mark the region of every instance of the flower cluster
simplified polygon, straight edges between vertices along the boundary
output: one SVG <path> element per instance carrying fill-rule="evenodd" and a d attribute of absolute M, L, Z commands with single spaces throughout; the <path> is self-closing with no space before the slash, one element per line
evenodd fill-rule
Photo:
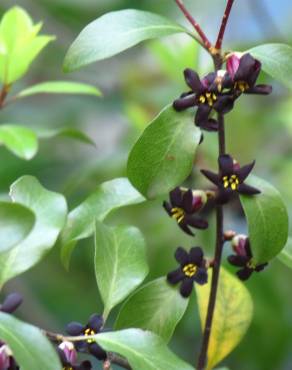
<path fill-rule="evenodd" d="M 88 323 L 84 325 L 78 322 L 72 322 L 68 324 L 66 330 L 69 335 L 74 336 L 87 336 L 89 337 L 99 333 L 102 331 L 104 323 L 103 316 L 96 314 L 90 316 Z M 92 355 L 99 360 L 104 360 L 108 357 L 106 353 L 93 339 L 89 338 L 88 340 L 84 341 L 76 342 L 76 347 L 77 351 L 82 352 L 88 353 Z"/>
<path fill-rule="evenodd" d="M 228 258 L 229 263 L 235 266 L 241 268 L 237 271 L 237 275 L 242 281 L 247 280 L 251 276 L 253 272 L 260 272 L 269 264 L 265 263 L 261 264 L 257 264 L 253 261 L 253 257 L 251 249 L 250 242 L 248 237 L 240 234 L 235 236 L 232 240 L 232 245 L 235 255 L 230 255 Z"/>
<path fill-rule="evenodd" d="M 226 70 L 220 70 L 216 72 L 210 73 L 201 80 L 197 73 L 190 69 L 185 69 L 184 74 L 186 83 L 191 90 L 182 94 L 179 99 L 175 100 L 173 104 L 174 108 L 179 111 L 194 107 L 198 107 L 195 117 L 195 124 L 202 129 L 209 131 L 218 131 L 218 121 L 211 116 L 213 111 L 221 114 L 225 114 L 229 112 L 233 109 L 234 103 L 242 94 L 261 94 L 266 95 L 271 93 L 272 89 L 270 85 L 256 85 L 257 80 L 261 69 L 261 63 L 249 54 L 232 53 L 226 60 Z"/>

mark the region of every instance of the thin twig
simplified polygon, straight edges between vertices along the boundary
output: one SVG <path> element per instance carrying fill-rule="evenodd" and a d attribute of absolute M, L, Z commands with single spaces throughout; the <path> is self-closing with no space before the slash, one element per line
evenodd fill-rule
<path fill-rule="evenodd" d="M 212 45 L 206 35 L 203 31 L 200 26 L 195 20 L 186 8 L 182 0 L 175 0 L 176 2 L 176 3 L 185 16 L 186 18 L 195 29 L 201 38 L 204 45 L 207 50 L 208 50 L 212 49 Z"/>
<path fill-rule="evenodd" d="M 2 88 L 0 92 L 0 109 L 2 109 L 3 108 L 5 104 L 5 100 L 9 92 L 11 86 L 8 84 L 4 84 L 2 87 Z"/>
<path fill-rule="evenodd" d="M 219 279 L 221 263 L 223 247 L 224 245 L 224 231 L 223 227 L 224 223 L 223 206 L 221 205 L 217 205 L 216 210 L 216 245 L 215 254 L 213 262 L 213 270 L 212 277 L 210 294 L 207 313 L 203 337 L 201 349 L 197 366 L 197 370 L 202 370 L 206 367 L 208 349 L 214 313 L 216 302 Z M 224 121 L 224 117 L 221 113 L 218 118 L 219 126 L 219 151 L 220 155 L 225 154 L 225 136 Z"/>
<path fill-rule="evenodd" d="M 221 50 L 223 40 L 226 28 L 231 11 L 234 1 L 235 0 L 228 0 L 227 3 L 225 11 L 223 16 L 221 26 L 218 35 L 217 40 L 215 45 L 215 49 L 220 50 Z"/>

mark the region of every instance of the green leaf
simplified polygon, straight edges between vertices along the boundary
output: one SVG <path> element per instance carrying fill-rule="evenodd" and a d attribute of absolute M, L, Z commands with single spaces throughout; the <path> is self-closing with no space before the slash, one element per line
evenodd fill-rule
<path fill-rule="evenodd" d="M 196 150 L 201 138 L 201 132 L 198 127 L 194 125 L 193 118 L 193 113 L 187 112 L 177 112 L 169 105 L 155 118 L 145 130 L 134 146 L 129 156 L 128 165 L 128 176 L 133 185 L 145 196 L 149 198 L 154 198 L 171 190 L 185 180 L 191 172 L 194 158 Z"/>
<path fill-rule="evenodd" d="M 106 182 L 98 186 L 97 190 L 92 194 L 82 203 L 76 208 L 69 213 L 67 223 L 61 235 L 61 239 L 60 240 L 62 245 L 61 254 L 62 261 L 66 268 L 68 269 L 72 252 L 78 240 L 84 239 L 94 234 L 95 224 L 95 220 L 103 221 L 109 213 L 118 208 L 129 205 L 143 202 L 144 198 L 136 191 L 126 178 L 118 178 Z"/>
<path fill-rule="evenodd" d="M 35 217 L 33 212 L 29 209 L 21 205 L 16 203 L 0 202 L 0 253 L 6 252 L 15 246 L 25 238 L 33 228 L 35 221 Z"/>
<path fill-rule="evenodd" d="M 110 310 L 130 294 L 136 287 L 142 283 L 148 273 L 148 268 L 146 260 L 145 247 L 145 242 L 142 234 L 138 228 L 122 226 L 111 228 L 105 225 L 100 222 L 96 222 L 95 241 L 95 273 L 98 286 L 105 307 L 104 312 L 107 317 Z"/>
<path fill-rule="evenodd" d="M 32 130 L 22 126 L 11 124 L 4 124 L 0 126 L 0 144 L 4 145 L 5 147 L 20 158 L 28 160 L 34 157 L 37 152 L 38 148 L 38 143 L 36 135 Z"/>
<path fill-rule="evenodd" d="M 291 64 L 292 56 L 292 47 L 288 45 L 284 44 L 270 43 L 272 44 L 266 44 L 260 45 L 247 51 L 250 53 L 256 58 L 262 62 L 262 69 L 268 74 L 274 78 L 290 88 L 292 88 L 292 62 Z"/>
<path fill-rule="evenodd" d="M 189 33 L 186 29 L 172 21 L 166 18 L 156 14 L 144 11 L 132 9 L 117 11 L 106 14 L 91 23 L 85 27 L 71 46 L 65 58 L 64 67 L 65 72 L 72 71 L 91 63 L 111 57 L 129 48 L 134 46 L 143 41 L 169 35 L 176 33 Z"/>
<path fill-rule="evenodd" d="M 241 195 L 240 198 L 247 220 L 250 240 L 254 263 L 265 263 L 272 259 L 282 250 L 286 243 L 288 236 L 288 215 L 286 207 L 279 193 L 272 185 L 265 181 L 252 175 L 247 182 L 249 184 L 261 190 L 261 194 L 254 196 Z"/>
<path fill-rule="evenodd" d="M 47 190 L 39 183 L 37 179 L 31 176 L 24 176 L 16 181 L 11 187 L 10 194 L 13 201 L 21 204 L 29 208 L 35 213 L 36 221 L 32 230 L 26 238 L 10 251 L 0 254 L 0 285 L 1 286 L 10 279 L 26 271 L 40 261 L 54 245 L 61 230 L 65 223 L 67 208 L 65 199 L 62 195 Z"/>
<path fill-rule="evenodd" d="M 163 277 L 149 283 L 137 290 L 124 304 L 119 313 L 115 326 L 118 330 L 126 328 L 139 328 L 152 331 L 160 336 L 167 342 L 171 339 L 176 326 L 184 314 L 188 305 L 189 300 L 182 297 L 176 288 L 168 284 L 165 277 Z"/>
<path fill-rule="evenodd" d="M 168 348 L 163 340 L 158 336 L 150 332 L 139 330 L 141 329 L 129 329 L 121 331 L 102 333 L 95 336 L 97 342 L 107 351 L 115 352 L 127 358 L 133 370 L 194 370 L 193 367 L 180 359 L 172 352 Z"/>
<path fill-rule="evenodd" d="M 99 89 L 91 85 L 86 84 L 67 81 L 47 81 L 49 82 L 44 82 L 29 87 L 23 90 L 16 95 L 20 98 L 42 93 L 55 94 L 81 94 L 88 95 L 101 96 L 102 95 Z"/>
<path fill-rule="evenodd" d="M 292 237 L 289 237 L 286 245 L 279 255 L 278 254 L 278 259 L 287 266 L 291 268 L 292 268 Z"/>
<path fill-rule="evenodd" d="M 6 12 L 3 17 L 0 24 L 0 43 L 1 47 L 0 56 L 0 79 L 2 83 L 8 85 L 14 82 L 23 76 L 27 71 L 32 62 L 40 52 L 50 41 L 54 40 L 54 37 L 45 35 L 39 36 L 38 35 L 42 25 L 41 23 L 34 25 L 28 13 L 17 5 Z"/>
<path fill-rule="evenodd" d="M 17 362 L 20 366 L 21 370 L 40 370 L 38 369 L 47 370 L 61 370 L 62 367 L 56 352 L 52 345 L 39 328 L 32 326 L 17 319 L 11 315 L 0 312 L 0 338 L 10 347 Z"/>
<path fill-rule="evenodd" d="M 217 297 L 208 351 L 208 362 L 206 370 L 210 370 L 230 353 L 237 346 L 244 336 L 251 322 L 253 311 L 253 305 L 251 296 L 243 283 L 230 273 L 221 268 L 218 289 Z M 200 317 L 202 326 L 204 328 L 208 306 L 211 284 L 211 276 L 209 276 L 209 280 L 207 284 L 200 286 L 196 283 L 196 288 Z"/>
<path fill-rule="evenodd" d="M 96 146 L 94 141 L 87 135 L 78 129 L 72 128 L 62 127 L 64 128 L 59 128 L 54 130 L 40 131 L 39 130 L 37 134 L 38 138 L 43 139 L 49 139 L 57 137 L 64 137 L 75 140 L 91 145 Z"/>

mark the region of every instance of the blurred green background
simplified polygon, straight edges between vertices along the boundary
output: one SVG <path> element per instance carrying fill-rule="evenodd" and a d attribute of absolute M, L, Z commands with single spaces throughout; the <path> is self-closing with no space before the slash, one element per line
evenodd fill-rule
<path fill-rule="evenodd" d="M 186 67 L 192 67 L 203 73 L 213 68 L 204 51 L 199 51 L 185 35 L 170 37 L 158 42 L 149 42 L 111 59 L 66 76 L 62 72 L 62 63 L 66 50 L 84 26 L 105 12 L 129 7 L 150 10 L 184 21 L 171 0 L 1 0 L 0 15 L 15 3 L 29 11 L 35 21 L 44 20 L 44 32 L 58 36 L 40 55 L 25 78 L 14 87 L 16 91 L 30 84 L 47 80 L 66 79 L 92 83 L 104 91 L 104 98 L 40 96 L 26 99 L 1 111 L 1 123 L 18 123 L 30 127 L 75 127 L 83 130 L 95 140 L 97 149 L 66 139 L 43 141 L 38 155 L 29 163 L 18 159 L 1 147 L 0 188 L 3 198 L 7 195 L 10 184 L 24 174 L 36 175 L 46 187 L 61 192 L 67 197 L 71 210 L 102 182 L 126 174 L 126 163 L 129 150 L 147 123 L 167 104 L 185 90 L 182 71 Z M 273 84 L 274 92 L 269 98 L 244 96 L 233 112 L 227 118 L 227 142 L 229 152 L 244 164 L 257 158 L 256 173 L 273 183 L 282 193 L 292 214 L 292 97 L 289 91 L 263 75 L 262 79 Z M 18 290 L 26 297 L 19 314 L 22 318 L 50 330 L 62 331 L 66 323 L 72 320 L 86 322 L 90 313 L 102 311 L 93 271 L 93 241 L 89 239 L 79 244 L 74 253 L 70 271 L 66 272 L 60 263 L 58 247 L 54 249 L 44 261 L 6 286 L 6 291 Z M 276 259 L 264 273 L 254 276 L 247 284 L 254 300 L 255 309 L 253 322 L 243 342 L 224 362 L 232 370 L 292 370 L 292 316 L 291 271 Z M 225 43 L 227 50 L 245 50 L 262 42 L 292 42 L 291 1 L 237 0 L 235 4 Z M 162 209 L 161 200 L 121 210 L 106 221 L 112 224 L 136 224 L 144 233 L 148 247 L 148 255 L 151 271 L 148 279 L 163 275 L 175 266 L 173 252 L 178 245 L 189 247 L 195 242 L 183 235 Z M 170 344 L 173 350 L 188 361 L 194 363 L 200 343 L 200 331 L 195 297 Z M 186 1 L 187 5 L 213 40 L 225 6 L 225 0 Z M 197 156 L 198 166 L 215 165 L 217 149 L 216 136 L 207 134 Z M 246 229 L 238 204 L 229 208 L 236 215 L 227 214 L 226 227 L 242 232 Z M 199 235 L 195 243 L 201 243 L 210 254 L 214 245 L 212 229 Z M 189 181 L 199 187 L 201 180 L 195 170 Z M 226 246 L 226 256 L 231 250 Z"/>

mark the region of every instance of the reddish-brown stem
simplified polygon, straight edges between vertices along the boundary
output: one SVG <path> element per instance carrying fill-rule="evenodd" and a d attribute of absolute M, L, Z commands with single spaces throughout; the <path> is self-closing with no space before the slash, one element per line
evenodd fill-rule
<path fill-rule="evenodd" d="M 223 16 L 221 25 L 217 39 L 215 46 L 216 51 L 217 50 L 221 50 L 223 40 L 226 28 L 231 11 L 234 1 L 235 0 L 227 0 L 227 3 L 225 11 Z"/>
<path fill-rule="evenodd" d="M 2 109 L 4 105 L 5 101 L 6 98 L 8 94 L 10 89 L 10 85 L 4 84 L 2 87 L 1 91 L 0 92 L 0 109 Z"/>
<path fill-rule="evenodd" d="M 175 0 L 176 2 L 176 3 L 185 16 L 186 18 L 195 29 L 202 40 L 203 43 L 206 48 L 206 49 L 210 50 L 212 47 L 212 45 L 198 23 L 195 20 L 186 8 L 182 0 Z"/>

